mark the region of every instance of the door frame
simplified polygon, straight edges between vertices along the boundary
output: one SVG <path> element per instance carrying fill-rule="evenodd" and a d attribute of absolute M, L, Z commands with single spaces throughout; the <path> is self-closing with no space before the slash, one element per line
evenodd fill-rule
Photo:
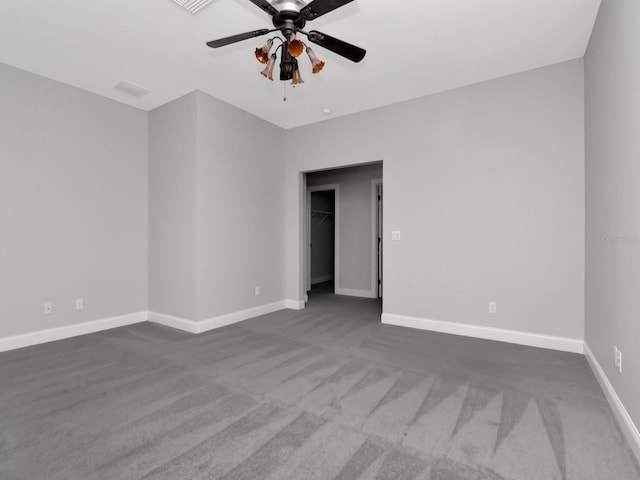
<path fill-rule="evenodd" d="M 371 242 L 371 291 L 373 298 L 379 298 L 379 291 L 378 282 L 379 278 L 378 271 L 378 227 L 377 223 L 378 217 L 377 186 L 383 184 L 383 178 L 371 179 L 371 225 L 372 229 Z M 380 235 L 380 244 L 381 253 L 380 257 L 382 260 L 383 242 L 383 235 Z"/>
<path fill-rule="evenodd" d="M 340 257 L 339 239 L 340 237 L 340 184 L 326 184 L 328 185 L 311 186 L 307 186 L 305 213 L 306 218 L 305 239 L 305 300 L 307 293 L 311 288 L 311 192 L 334 191 L 334 290 L 334 294 L 339 287 Z"/>

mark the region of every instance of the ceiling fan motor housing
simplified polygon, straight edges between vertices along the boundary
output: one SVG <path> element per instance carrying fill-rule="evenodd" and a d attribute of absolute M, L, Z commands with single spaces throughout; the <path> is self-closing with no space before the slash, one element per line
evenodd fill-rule
<path fill-rule="evenodd" d="M 273 16 L 273 24 L 276 28 L 281 30 L 286 37 L 287 37 L 299 30 L 303 29 L 306 23 L 306 18 L 301 12 L 305 5 L 304 1 L 298 0 L 277 0 L 272 3 L 273 7 L 278 10 L 278 14 Z"/>

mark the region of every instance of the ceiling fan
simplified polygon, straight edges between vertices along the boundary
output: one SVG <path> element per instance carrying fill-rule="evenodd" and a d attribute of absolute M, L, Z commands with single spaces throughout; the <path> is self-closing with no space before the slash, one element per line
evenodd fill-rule
<path fill-rule="evenodd" d="M 297 58 L 305 48 L 312 63 L 313 73 L 318 73 L 325 65 L 315 56 L 314 52 L 301 41 L 296 38 L 297 32 L 305 35 L 310 42 L 316 44 L 348 59 L 354 62 L 359 62 L 366 56 L 366 50 L 326 34 L 313 30 L 308 32 L 304 30 L 306 23 L 341 7 L 354 0 L 313 0 L 307 4 L 301 0 L 275 0 L 271 3 L 267 0 L 249 0 L 272 17 L 273 29 L 259 29 L 207 42 L 208 47 L 217 48 L 264 35 L 278 30 L 284 38 L 275 37 L 271 39 L 261 48 L 256 49 L 256 58 L 267 65 L 262 75 L 273 81 L 272 73 L 276 60 L 276 53 L 269 54 L 275 38 L 283 43 L 275 50 L 282 48 L 280 68 L 280 80 L 293 80 L 293 84 L 303 83 L 298 67 Z"/>

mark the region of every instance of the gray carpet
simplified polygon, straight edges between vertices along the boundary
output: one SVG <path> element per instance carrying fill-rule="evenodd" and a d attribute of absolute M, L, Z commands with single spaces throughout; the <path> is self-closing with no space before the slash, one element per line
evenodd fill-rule
<path fill-rule="evenodd" d="M 380 325 L 378 301 L 316 294 L 305 311 L 283 311 L 196 336 L 147 323 L 0 354 L 0 479 L 25 479 L 297 479 L 544 480 L 640 480 L 640 471 L 583 356 Z"/>

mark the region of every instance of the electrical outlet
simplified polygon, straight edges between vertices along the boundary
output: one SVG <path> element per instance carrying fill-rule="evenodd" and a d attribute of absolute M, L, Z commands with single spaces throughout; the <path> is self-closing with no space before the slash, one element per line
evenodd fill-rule
<path fill-rule="evenodd" d="M 79 298 L 75 300 L 75 308 L 77 311 L 82 310 L 83 310 L 84 307 L 83 300 L 82 298 Z"/>
<path fill-rule="evenodd" d="M 489 302 L 489 313 L 492 314 L 496 314 L 497 312 L 497 303 L 495 302 Z"/>
<path fill-rule="evenodd" d="M 618 350 L 617 346 L 614 345 L 614 365 L 617 369 L 618 365 Z"/>
<path fill-rule="evenodd" d="M 622 353 L 618 348 L 617 351 L 617 364 L 618 372 L 621 373 L 622 373 Z"/>
<path fill-rule="evenodd" d="M 43 313 L 46 315 L 52 314 L 52 303 L 50 302 L 45 302 L 44 305 Z"/>
<path fill-rule="evenodd" d="M 255 296 L 259 296 L 260 294 L 260 288 L 261 287 L 257 286 L 255 288 Z"/>

